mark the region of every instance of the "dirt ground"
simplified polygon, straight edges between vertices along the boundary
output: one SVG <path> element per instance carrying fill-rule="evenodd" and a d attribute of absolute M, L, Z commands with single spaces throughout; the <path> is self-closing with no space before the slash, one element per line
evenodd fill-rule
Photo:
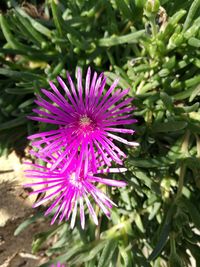
<path fill-rule="evenodd" d="M 35 196 L 29 197 L 28 194 L 27 189 L 24 189 L 22 185 L 25 181 L 23 173 L 23 166 L 18 158 L 14 152 L 7 157 L 9 158 L 3 157 L 0 158 L 0 267 L 37 267 L 47 259 L 42 255 L 33 255 L 31 252 L 31 244 L 35 233 L 42 231 L 48 226 L 43 223 L 37 223 L 33 224 L 26 229 L 17 236 L 14 236 L 14 232 L 18 225 L 34 213 L 34 211 L 31 207 L 35 200 Z"/>

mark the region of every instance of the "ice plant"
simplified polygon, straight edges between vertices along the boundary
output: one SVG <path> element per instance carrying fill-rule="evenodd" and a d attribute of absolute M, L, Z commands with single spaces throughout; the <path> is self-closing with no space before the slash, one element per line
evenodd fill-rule
<path fill-rule="evenodd" d="M 97 216 L 91 203 L 91 198 L 92 198 L 108 218 L 110 215 L 110 210 L 115 203 L 108 198 L 97 186 L 99 184 L 118 187 L 122 187 L 126 185 L 126 183 L 122 181 L 108 179 L 103 177 L 99 177 L 99 175 L 111 172 L 122 172 L 126 170 L 125 168 L 104 168 L 102 159 L 98 161 L 98 169 L 97 173 L 93 173 L 92 162 L 87 160 L 82 153 L 80 158 L 78 155 L 74 155 L 73 160 L 68 161 L 68 157 L 64 158 L 53 171 L 51 167 L 60 155 L 59 151 L 47 158 L 39 157 L 48 163 L 46 166 L 35 164 L 31 164 L 32 169 L 26 171 L 26 177 L 36 180 L 37 181 L 24 185 L 27 187 L 33 187 L 35 190 L 30 194 L 35 194 L 45 192 L 46 194 L 43 198 L 34 204 L 34 208 L 50 200 L 53 201 L 52 202 L 44 214 L 47 215 L 53 211 L 54 214 L 51 223 L 52 225 L 58 217 L 60 222 L 63 220 L 69 220 L 71 216 L 71 228 L 74 227 L 79 206 L 80 214 L 80 219 L 82 228 L 85 228 L 85 216 L 84 205 L 85 203 L 95 224 L 98 224 Z M 63 173 L 62 169 L 64 166 L 68 166 Z M 36 190 L 35 187 L 39 187 Z"/>
<path fill-rule="evenodd" d="M 49 83 L 52 91 L 44 89 L 41 90 L 46 99 L 38 96 L 36 102 L 40 108 L 32 110 L 40 116 L 30 116 L 31 119 L 55 125 L 57 129 L 39 133 L 29 136 L 32 141 L 32 146 L 45 145 L 40 151 L 40 153 L 47 156 L 58 150 L 62 151 L 59 158 L 52 165 L 52 170 L 57 167 L 62 160 L 70 154 L 71 158 L 68 157 L 68 163 L 72 160 L 77 151 L 83 151 L 87 157 L 90 157 L 91 164 L 97 169 L 96 155 L 101 155 L 106 165 L 111 166 L 111 162 L 109 161 L 109 157 L 118 164 L 122 164 L 122 159 L 126 156 L 122 150 L 113 142 L 118 141 L 125 144 L 133 146 L 138 144 L 135 142 L 130 142 L 116 134 L 133 134 L 135 130 L 123 128 L 125 125 L 129 125 L 136 122 L 131 113 L 135 109 L 131 104 L 132 98 L 126 98 L 129 90 L 116 89 L 118 82 L 117 78 L 107 91 L 105 88 L 106 84 L 106 78 L 102 72 L 98 78 L 96 71 L 92 76 L 90 66 L 87 71 L 84 89 L 82 83 L 82 74 L 79 67 L 77 71 L 77 88 L 74 84 L 68 72 L 67 77 L 70 89 L 60 77 L 56 77 L 63 90 L 61 93 L 52 82 Z M 93 155 L 91 158 L 89 154 Z"/>

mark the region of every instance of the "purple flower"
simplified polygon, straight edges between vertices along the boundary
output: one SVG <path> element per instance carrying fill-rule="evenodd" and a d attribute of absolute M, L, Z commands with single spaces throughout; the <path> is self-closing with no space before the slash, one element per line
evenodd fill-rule
<path fill-rule="evenodd" d="M 81 225 L 83 229 L 85 226 L 85 217 L 84 205 L 85 203 L 95 224 L 98 224 L 97 216 L 91 203 L 91 197 L 99 207 L 109 218 L 110 214 L 110 210 L 114 204 L 95 184 L 99 184 L 119 187 L 123 187 L 127 184 L 122 181 L 108 179 L 103 177 L 99 177 L 99 174 L 105 174 L 111 172 L 122 172 L 126 170 L 125 168 L 104 168 L 102 159 L 98 161 L 98 170 L 95 175 L 92 171 L 92 166 L 90 161 L 83 157 L 79 156 L 76 154 L 70 162 L 68 160 L 69 156 L 63 159 L 53 171 L 51 167 L 60 156 L 60 152 L 45 158 L 41 156 L 39 157 L 48 164 L 45 166 L 34 164 L 30 165 L 35 169 L 26 170 L 26 177 L 37 180 L 24 186 L 29 187 L 39 187 L 29 194 L 35 194 L 43 192 L 47 194 L 40 200 L 34 204 L 34 208 L 52 199 L 52 202 L 45 213 L 46 216 L 53 211 L 54 213 L 51 223 L 52 225 L 58 217 L 59 221 L 71 219 L 71 228 L 74 228 L 77 212 L 79 206 Z M 67 166 L 64 172 L 62 171 L 64 166 Z"/>
<path fill-rule="evenodd" d="M 135 109 L 131 105 L 132 98 L 125 98 L 130 89 L 123 90 L 119 89 L 115 90 L 119 79 L 115 80 L 108 90 L 105 90 L 106 82 L 106 77 L 101 73 L 98 78 L 96 71 L 92 77 L 90 68 L 88 67 L 85 84 L 85 88 L 83 88 L 82 81 L 82 76 L 80 68 L 77 69 L 77 90 L 68 72 L 67 77 L 70 88 L 70 90 L 61 78 L 57 77 L 59 83 L 63 90 L 61 93 L 52 82 L 49 83 L 53 92 L 42 89 L 43 94 L 46 96 L 47 100 L 37 95 L 36 102 L 40 108 L 32 110 L 39 115 L 28 117 L 34 120 L 57 125 L 57 129 L 39 133 L 27 137 L 33 141 L 32 146 L 43 146 L 39 153 L 46 156 L 52 154 L 58 150 L 62 151 L 59 158 L 51 166 L 52 170 L 57 167 L 64 158 L 71 154 L 71 161 L 78 150 L 81 151 L 92 163 L 93 167 L 97 170 L 97 164 L 96 159 L 100 154 L 106 165 L 111 166 L 110 158 L 118 164 L 122 164 L 122 159 L 126 156 L 119 147 L 115 145 L 114 141 L 118 141 L 127 145 L 136 146 L 137 142 L 130 142 L 115 134 L 133 134 L 135 130 L 129 129 L 123 127 L 136 122 L 131 113 Z"/>

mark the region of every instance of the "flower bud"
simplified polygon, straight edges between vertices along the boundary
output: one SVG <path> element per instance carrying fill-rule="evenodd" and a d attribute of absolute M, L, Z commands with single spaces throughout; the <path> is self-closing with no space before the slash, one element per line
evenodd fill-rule
<path fill-rule="evenodd" d="M 146 0 L 135 0 L 135 3 L 136 7 L 141 8 L 143 8 L 146 2 Z"/>
<path fill-rule="evenodd" d="M 160 5 L 160 1 L 158 0 L 149 0 L 146 2 L 145 9 L 146 11 L 151 14 L 152 13 L 157 13 L 159 9 Z"/>

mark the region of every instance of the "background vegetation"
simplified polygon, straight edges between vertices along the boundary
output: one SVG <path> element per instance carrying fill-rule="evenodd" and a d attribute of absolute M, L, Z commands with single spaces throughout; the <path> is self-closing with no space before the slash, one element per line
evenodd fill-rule
<path fill-rule="evenodd" d="M 104 216 L 100 217 L 100 223 L 97 228 L 88 218 L 86 231 L 82 231 L 78 222 L 74 231 L 70 230 L 68 224 L 64 223 L 34 237 L 33 244 L 33 252 L 37 252 L 45 241 L 56 234 L 57 240 L 46 252 L 50 259 L 43 267 L 59 260 L 72 266 L 98 267 L 125 266 L 143 267 L 154 266 L 190 266 L 190 256 L 196 260 L 196 266 L 200 266 L 200 139 L 200 110 L 199 106 L 200 92 L 200 0 L 159 0 L 111 0 L 67 0 L 25 1 L 5 0 L 1 2 L 0 27 L 0 83 L 0 154 L 8 153 L 14 149 L 20 150 L 27 145 L 26 136 L 46 127 L 27 120 L 26 116 L 32 112 L 34 96 L 42 88 L 49 88 L 48 81 L 53 80 L 58 74 L 64 77 L 67 68 L 73 75 L 77 66 L 81 66 L 85 72 L 88 65 L 99 72 L 104 71 L 111 83 L 117 75 L 121 77 L 120 84 L 123 88 L 131 87 L 131 95 L 136 97 L 134 103 L 138 108 L 134 113 L 138 120 L 135 137 L 141 146 L 136 150 L 125 148 L 129 156 L 125 163 L 129 171 L 120 177 L 128 182 L 126 189 L 114 190 L 109 192 L 119 207 L 113 210 L 110 222 Z M 39 213 L 34 217 L 30 218 L 16 230 L 17 234 L 39 217 L 44 217 Z"/>

